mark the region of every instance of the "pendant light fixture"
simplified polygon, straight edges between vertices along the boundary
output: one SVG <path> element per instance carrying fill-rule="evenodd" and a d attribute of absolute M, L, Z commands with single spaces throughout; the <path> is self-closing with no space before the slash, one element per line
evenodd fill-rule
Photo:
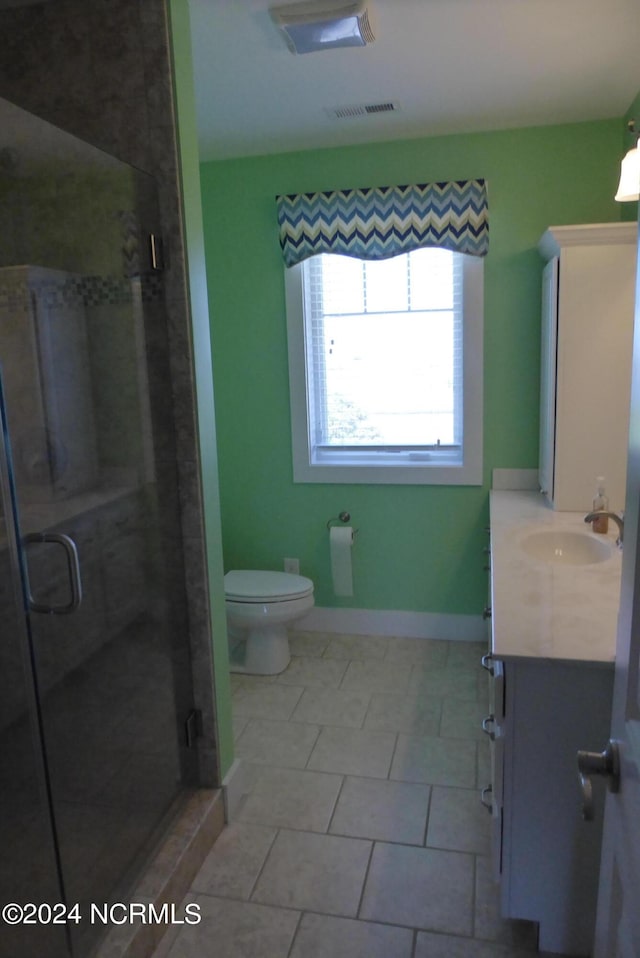
<path fill-rule="evenodd" d="M 640 137 L 635 146 L 627 152 L 621 163 L 621 172 L 619 184 L 615 197 L 615 201 L 622 202 L 637 201 L 640 197 Z M 631 134 L 637 135 L 635 120 L 631 120 L 628 125 L 628 129 Z"/>

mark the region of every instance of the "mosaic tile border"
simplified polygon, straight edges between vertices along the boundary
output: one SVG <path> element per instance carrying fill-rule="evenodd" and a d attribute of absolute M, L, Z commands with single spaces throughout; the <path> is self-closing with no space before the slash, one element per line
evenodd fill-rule
<path fill-rule="evenodd" d="M 27 311 L 31 306 L 31 298 L 35 295 L 46 308 L 63 308 L 67 306 L 101 307 L 107 305 L 131 305 L 139 290 L 143 303 L 155 303 L 163 300 L 163 287 L 161 275 L 156 273 L 133 277 L 129 279 L 112 276 L 90 276 L 80 277 L 56 271 L 46 270 L 47 276 L 42 276 L 42 268 L 22 267 L 10 267 L 6 270 L 21 274 L 7 278 L 3 281 L 0 268 L 0 311 Z M 59 273 L 54 277 L 53 272 Z"/>

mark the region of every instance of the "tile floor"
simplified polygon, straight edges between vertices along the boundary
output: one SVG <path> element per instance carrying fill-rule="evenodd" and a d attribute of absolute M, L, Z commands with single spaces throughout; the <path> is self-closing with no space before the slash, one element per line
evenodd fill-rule
<path fill-rule="evenodd" d="M 490 869 L 490 817 L 480 803 L 479 789 L 489 781 L 488 748 L 479 723 L 487 711 L 487 676 L 478 663 L 485 648 L 469 643 L 296 632 L 291 638 L 292 661 L 283 675 L 266 678 L 232 675 L 236 753 L 248 766 L 252 785 L 233 822 L 222 833 L 192 885 L 189 900 L 199 903 L 202 922 L 169 932 L 154 958 L 529 958 L 536 949 L 536 926 L 500 919 Z"/>

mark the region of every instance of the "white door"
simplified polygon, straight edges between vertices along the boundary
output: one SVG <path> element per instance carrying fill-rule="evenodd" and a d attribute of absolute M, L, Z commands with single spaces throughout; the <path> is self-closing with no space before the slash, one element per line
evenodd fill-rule
<path fill-rule="evenodd" d="M 640 952 L 640 618 L 640 283 L 636 282 L 636 296 L 630 433 L 620 615 L 618 627 L 614 697 L 611 738 L 619 747 L 620 777 L 619 792 L 607 794 L 603 842 L 594 958 L 638 958 Z"/>

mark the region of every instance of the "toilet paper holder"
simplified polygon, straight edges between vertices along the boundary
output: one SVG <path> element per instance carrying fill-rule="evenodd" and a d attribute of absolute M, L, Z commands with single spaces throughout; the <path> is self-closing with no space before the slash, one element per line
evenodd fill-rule
<path fill-rule="evenodd" d="M 351 518 L 350 512 L 346 511 L 341 511 L 337 517 L 330 518 L 327 522 L 327 529 L 329 529 L 334 525 L 340 522 L 345 524 L 349 522 Z M 354 539 L 358 531 L 358 530 L 354 528 L 353 533 Z"/>

